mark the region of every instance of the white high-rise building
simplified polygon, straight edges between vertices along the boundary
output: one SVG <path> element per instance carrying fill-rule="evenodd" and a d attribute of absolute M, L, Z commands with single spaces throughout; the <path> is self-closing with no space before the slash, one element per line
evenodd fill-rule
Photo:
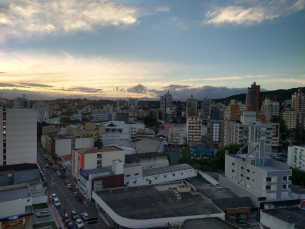
<path fill-rule="evenodd" d="M 288 146 L 288 150 L 287 163 L 289 166 L 301 169 L 301 170 L 305 171 L 305 161 L 304 163 L 305 155 L 305 145 L 300 146 L 296 146 L 295 145 L 291 146 Z"/>
<path fill-rule="evenodd" d="M 37 121 L 40 122 L 48 122 L 49 120 L 49 105 L 48 105 L 44 103 L 40 102 L 35 104 L 34 103 L 33 108 L 36 109 L 37 115 Z"/>
<path fill-rule="evenodd" d="M 5 165 L 10 165 L 26 163 L 37 164 L 37 115 L 35 109 L 7 108 L 4 103 L 1 107 L 1 102 L 0 105 L 0 121 L 3 125 L 0 125 L 0 166 Z"/>
<path fill-rule="evenodd" d="M 267 121 L 270 121 L 273 115 L 274 116 L 279 116 L 279 104 L 278 102 L 274 102 L 267 98 L 266 98 L 261 108 L 262 112 L 263 115 L 267 115 L 266 116 Z"/>

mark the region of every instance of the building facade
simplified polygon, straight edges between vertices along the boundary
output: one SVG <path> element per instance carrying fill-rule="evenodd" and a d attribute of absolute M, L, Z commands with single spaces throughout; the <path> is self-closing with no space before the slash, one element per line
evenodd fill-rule
<path fill-rule="evenodd" d="M 163 95 L 163 96 L 160 97 L 160 108 L 162 115 L 162 120 L 165 120 L 166 122 L 166 114 L 167 108 L 171 108 L 172 106 L 172 94 L 169 94 L 169 90 L 168 93 Z"/>
<path fill-rule="evenodd" d="M 298 168 L 304 171 L 305 171 L 305 145 L 301 146 L 296 146 L 292 145 L 294 146 L 288 146 L 287 164 L 292 167 Z"/>
<path fill-rule="evenodd" d="M 298 112 L 293 110 L 286 110 L 283 114 L 283 118 L 285 122 L 288 129 L 293 129 L 295 128 L 298 121 Z"/>
<path fill-rule="evenodd" d="M 198 103 L 197 99 L 195 99 L 194 100 L 193 95 L 191 95 L 191 98 L 187 99 L 186 104 L 186 117 L 193 116 L 197 116 L 198 112 L 198 107 L 197 109 Z"/>
<path fill-rule="evenodd" d="M 263 115 L 267 115 L 266 116 L 267 121 L 270 121 L 273 115 L 274 116 L 279 116 L 279 111 L 280 109 L 279 104 L 278 102 L 274 102 L 267 98 L 266 98 L 263 103 L 261 109 Z"/>
<path fill-rule="evenodd" d="M 48 122 L 49 120 L 49 105 L 48 105 L 44 103 L 40 102 L 35 104 L 34 103 L 33 108 L 36 109 L 37 115 L 37 122 Z"/>
<path fill-rule="evenodd" d="M 305 111 L 305 96 L 301 88 L 297 90 L 299 91 L 297 92 L 295 92 L 292 96 L 292 107 L 295 111 L 299 112 L 300 111 Z"/>
<path fill-rule="evenodd" d="M 223 145 L 224 141 L 224 120 L 220 119 L 216 119 L 208 118 L 207 125 L 207 136 L 212 143 L 215 144 L 219 144 Z"/>
<path fill-rule="evenodd" d="M 193 143 L 200 143 L 202 139 L 201 132 L 202 132 L 201 127 L 202 129 L 202 119 L 198 116 L 190 116 L 188 117 L 187 118 L 187 140 L 188 144 Z"/>
<path fill-rule="evenodd" d="M 249 89 L 249 87 L 248 87 L 246 95 L 246 105 L 247 109 L 253 109 L 251 110 L 256 111 L 260 110 L 260 85 L 256 85 L 256 82 L 254 82 Z"/>
<path fill-rule="evenodd" d="M 185 129 L 183 128 L 178 127 L 174 127 L 169 129 L 168 138 L 168 144 L 175 145 L 173 144 L 182 145 L 186 144 L 186 142 L 185 135 L 186 137 Z"/>

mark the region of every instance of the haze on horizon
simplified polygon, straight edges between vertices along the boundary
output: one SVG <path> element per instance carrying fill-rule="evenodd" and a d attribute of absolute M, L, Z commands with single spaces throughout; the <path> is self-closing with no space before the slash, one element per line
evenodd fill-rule
<path fill-rule="evenodd" d="M 0 2 L 0 91 L 3 97 L 13 98 L 25 93 L 29 99 L 50 99 L 66 97 L 109 98 L 124 98 L 128 97 L 154 99 L 168 91 L 172 91 L 175 100 L 184 100 L 192 94 L 198 99 L 205 97 L 218 98 L 246 92 L 246 88 L 256 81 L 265 90 L 285 89 L 305 86 L 305 32 L 305 0 L 260 1 L 256 0 L 201 1 L 163 0 L 148 1 L 96 0 L 5 0 Z"/>

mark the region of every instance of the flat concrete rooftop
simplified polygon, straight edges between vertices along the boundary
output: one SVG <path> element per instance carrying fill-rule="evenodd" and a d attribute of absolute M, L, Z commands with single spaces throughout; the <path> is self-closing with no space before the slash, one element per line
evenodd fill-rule
<path fill-rule="evenodd" d="M 127 188 L 115 189 L 111 192 L 108 190 L 95 192 L 114 212 L 123 217 L 131 219 L 149 219 L 164 218 L 197 215 L 217 214 L 222 213 L 213 203 L 208 202 L 199 195 L 193 195 L 189 192 L 179 193 L 181 195 L 181 199 L 177 199 L 176 194 L 168 189 L 176 187 L 182 182 L 178 182 L 171 185 L 148 186 L 142 187 Z M 161 186 L 165 186 L 164 190 Z"/>
<path fill-rule="evenodd" d="M 11 201 L 19 199 L 29 198 L 30 196 L 30 194 L 27 188 L 21 188 L 17 189 L 14 189 L 2 191 L 0 191 L 0 202 L 4 202 Z"/>

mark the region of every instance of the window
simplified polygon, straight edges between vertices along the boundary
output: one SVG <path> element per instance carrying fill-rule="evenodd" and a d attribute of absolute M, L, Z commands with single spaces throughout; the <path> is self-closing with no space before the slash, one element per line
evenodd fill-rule
<path fill-rule="evenodd" d="M 232 168 L 232 172 L 234 173 L 235 172 Z"/>
<path fill-rule="evenodd" d="M 271 190 L 271 186 L 269 185 L 270 186 L 266 186 L 266 190 Z"/>
<path fill-rule="evenodd" d="M 267 182 L 271 182 L 271 177 L 267 177 L 266 180 Z"/>
<path fill-rule="evenodd" d="M 132 183 L 136 184 L 137 180 L 136 180 Z"/>
<path fill-rule="evenodd" d="M 255 165 L 255 160 L 251 160 L 251 165 Z"/>
<path fill-rule="evenodd" d="M 174 172 L 172 175 L 175 176 Z"/>
<path fill-rule="evenodd" d="M 140 175 L 137 173 L 135 173 L 135 176 Z"/>
<path fill-rule="evenodd" d="M 243 177 L 243 174 L 241 174 L 241 177 Z"/>
<path fill-rule="evenodd" d="M 247 171 L 248 172 L 250 173 L 250 170 L 248 168 Z"/>
<path fill-rule="evenodd" d="M 234 166 L 235 165 L 232 161 L 232 165 Z"/>
<path fill-rule="evenodd" d="M 127 176 L 126 174 L 126 177 L 130 177 L 129 173 Z"/>
<path fill-rule="evenodd" d="M 249 176 L 248 178 L 247 176 L 247 180 L 250 180 Z"/>
<path fill-rule="evenodd" d="M 243 167 L 240 168 L 243 169 Z"/>
<path fill-rule="evenodd" d="M 287 185 L 282 185 L 282 189 L 287 189 Z"/>

